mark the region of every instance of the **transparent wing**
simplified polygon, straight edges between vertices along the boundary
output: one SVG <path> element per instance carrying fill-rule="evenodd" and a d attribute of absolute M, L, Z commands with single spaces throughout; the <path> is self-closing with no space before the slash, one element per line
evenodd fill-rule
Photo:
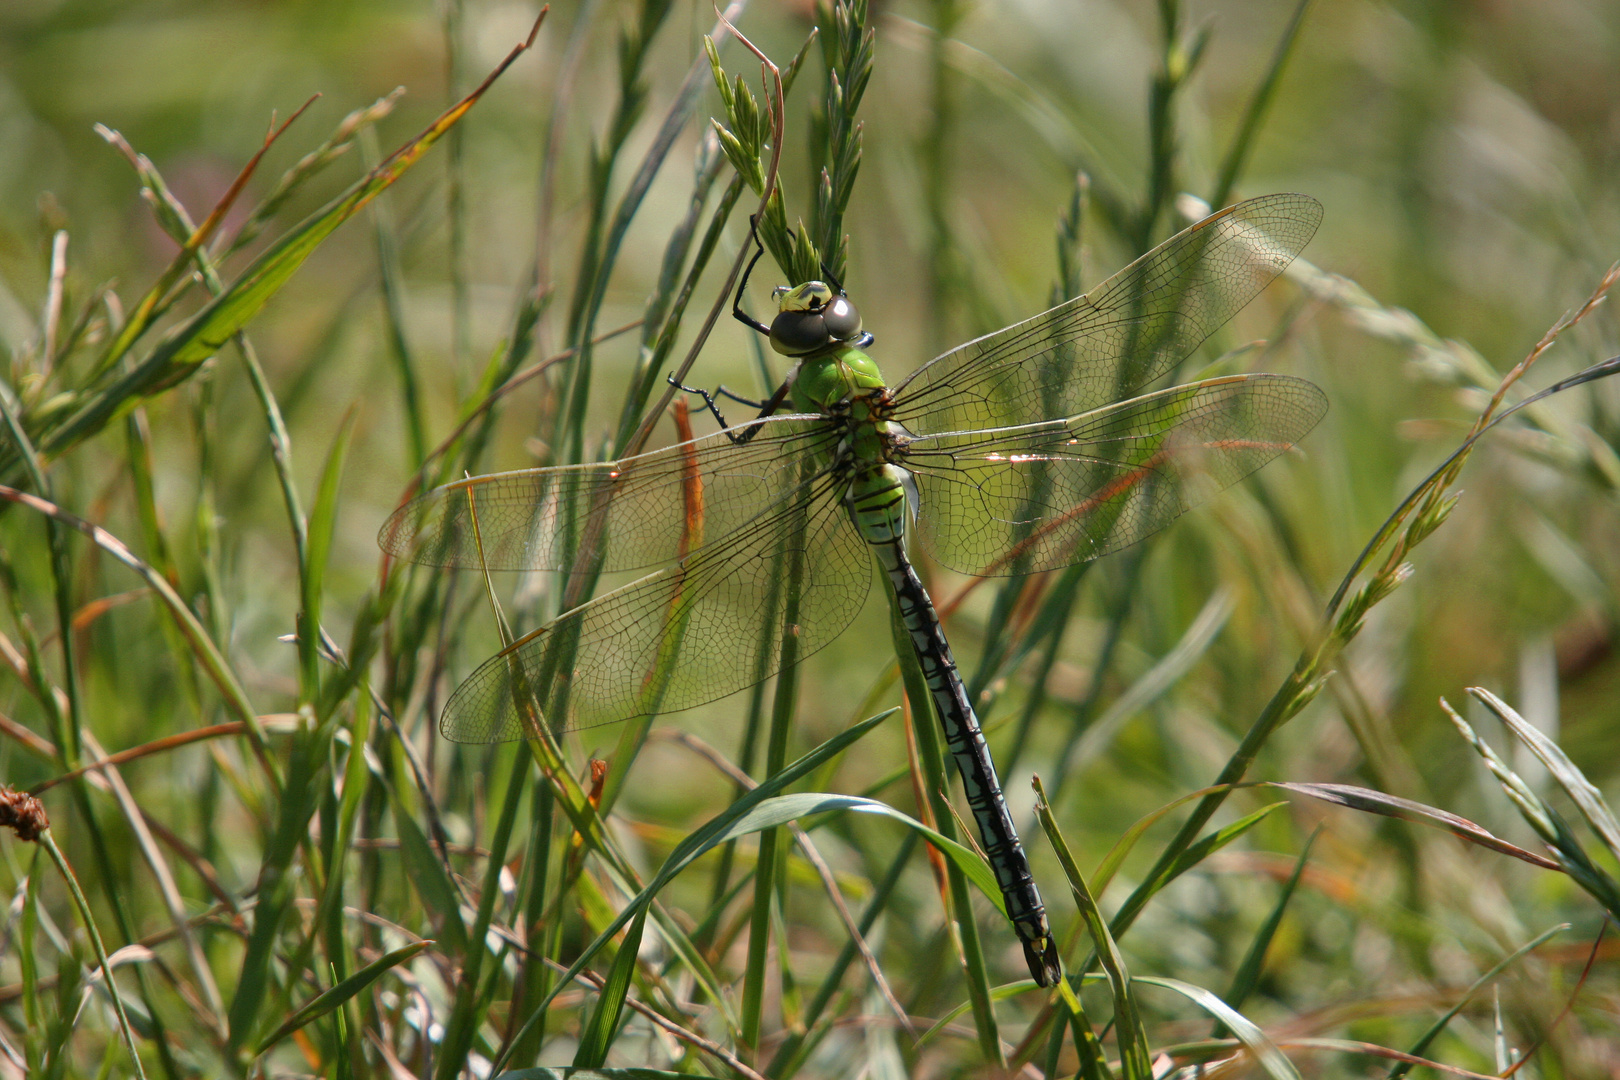
<path fill-rule="evenodd" d="M 475 743 L 509 741 L 525 737 L 538 722 L 560 732 L 693 707 L 762 681 L 779 670 L 787 588 L 796 565 L 803 576 L 793 626 L 801 658 L 819 650 L 842 632 L 862 606 L 870 584 L 871 566 L 865 545 L 849 521 L 830 475 L 810 476 L 788 480 L 787 490 L 725 544 L 706 544 L 671 566 L 575 608 L 480 666 L 451 696 L 441 720 L 441 732 L 452 741 Z"/>
<path fill-rule="evenodd" d="M 475 477 L 438 487 L 396 510 L 379 533 L 379 546 L 396 557 L 430 566 L 500 570 L 562 569 L 584 536 L 590 535 L 604 571 L 640 569 L 671 562 L 704 543 L 720 539 L 758 514 L 804 460 L 824 461 L 836 444 L 838 433 L 817 416 L 797 415 L 772 418 L 741 426 L 759 428 L 751 442 L 738 446 L 722 432 L 621 461 L 515 471 Z"/>
<path fill-rule="evenodd" d="M 980 577 L 1040 571 L 1095 558 L 1129 545 L 1162 528 L 1210 494 L 1235 483 L 1296 444 L 1326 413 L 1326 397 L 1312 383 L 1283 375 L 1253 374 L 1220 378 L 1171 388 L 1058 421 L 1010 428 L 918 438 L 907 447 L 901 463 L 915 474 L 920 498 L 917 535 L 927 551 L 942 564 Z"/>
<path fill-rule="evenodd" d="M 1085 295 L 1039 315 L 963 345 L 929 362 L 894 387 L 895 417 L 914 433 L 937 433 L 1022 425 L 1085 412 L 1133 395 L 1171 369 L 1279 275 L 1310 239 L 1321 220 L 1321 205 L 1306 195 L 1280 194 L 1248 200 L 1211 215 L 1168 240 Z"/>

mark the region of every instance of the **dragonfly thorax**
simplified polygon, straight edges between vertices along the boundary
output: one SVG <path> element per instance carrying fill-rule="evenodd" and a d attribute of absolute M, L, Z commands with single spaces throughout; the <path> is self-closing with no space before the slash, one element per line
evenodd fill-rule
<path fill-rule="evenodd" d="M 795 409 L 804 412 L 831 412 L 844 401 L 854 403 L 873 398 L 887 387 L 883 376 L 874 359 L 861 348 L 850 344 L 839 344 L 832 348 L 800 358 L 791 377 L 790 398 Z M 869 407 L 860 411 L 859 419 L 871 411 Z"/>

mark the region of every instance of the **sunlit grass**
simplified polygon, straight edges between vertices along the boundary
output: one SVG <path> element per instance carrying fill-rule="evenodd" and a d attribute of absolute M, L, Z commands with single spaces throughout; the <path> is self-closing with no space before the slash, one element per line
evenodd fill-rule
<path fill-rule="evenodd" d="M 1620 248 L 1596 120 L 1513 89 L 1502 55 L 1559 80 L 1606 69 L 1592 35 L 1501 20 L 1474 40 L 1380 7 L 1330 4 L 1206 22 L 1172 3 L 1093 16 L 948 3 L 816 14 L 747 9 L 737 24 L 782 68 L 785 112 L 771 121 L 776 86 L 705 9 L 645 1 L 559 9 L 471 111 L 433 119 L 493 70 L 539 14 L 450 4 L 447 17 L 348 11 L 340 28 L 276 12 L 99 25 L 77 10 L 0 16 L 0 47 L 17 58 L 0 109 L 29 167 L 0 164 L 0 339 L 7 349 L 0 454 L 4 780 L 40 794 L 63 864 L 7 843 L 13 914 L 0 955 L 0 1071 L 28 1076 L 117 1075 L 153 1075 L 479 1075 L 540 1064 L 783 1077 L 1031 1069 L 1048 1076 L 1144 1075 L 1154 1054 L 1286 1075 L 1363 1075 L 1408 1053 L 1479 1072 L 1598 1077 L 1614 1071 L 1613 965 L 1598 929 L 1619 904 L 1620 829 L 1601 792 L 1613 779 L 1615 388 L 1596 380 L 1525 407 L 1432 478 L 1482 417 L 1620 351 L 1614 314 L 1581 307 Z M 729 320 L 727 277 L 746 255 L 746 220 L 768 189 L 761 284 L 836 272 L 858 298 L 891 381 L 941 349 L 1076 294 L 1200 214 L 1197 202 L 1294 189 L 1323 200 L 1327 223 L 1306 256 L 1180 374 L 1284 370 L 1322 384 L 1333 410 L 1300 450 L 1131 552 L 1036 578 L 974 582 L 924 566 L 1015 806 L 1074 987 L 1036 992 L 969 846 L 932 859 L 912 820 L 969 843 L 944 799 L 927 728 L 911 736 L 882 605 L 786 677 L 703 708 L 545 743 L 459 747 L 434 732 L 447 695 L 501 644 L 480 577 L 383 563 L 374 534 L 400 498 L 464 472 L 596 460 L 677 441 L 664 377 L 767 394 L 783 369 Z M 519 634 L 613 581 L 538 575 L 492 583 Z M 1497 405 L 1490 397 L 1563 310 L 1582 314 Z M 274 104 L 279 130 L 315 78 L 326 93 L 248 169 Z M 1031 773 L 1051 796 L 1037 826 Z M 106 993 L 99 937 L 121 993 Z M 281 36 L 239 35 L 260 17 Z"/>

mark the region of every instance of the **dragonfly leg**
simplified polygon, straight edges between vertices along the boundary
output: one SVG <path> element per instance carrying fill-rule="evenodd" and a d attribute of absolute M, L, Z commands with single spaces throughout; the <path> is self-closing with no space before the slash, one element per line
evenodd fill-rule
<path fill-rule="evenodd" d="M 754 268 L 764 253 L 763 245 L 757 234 L 758 214 L 750 216 L 750 236 L 757 250 L 750 260 L 740 281 L 734 298 L 732 314 L 734 318 L 751 328 L 769 337 L 771 332 L 770 327 L 760 322 L 741 309 L 741 301 Z"/>
<path fill-rule="evenodd" d="M 713 393 L 702 388 L 689 386 L 676 380 L 674 376 L 670 374 L 666 379 L 671 385 L 684 392 L 697 395 L 702 398 L 709 413 L 714 416 L 722 429 L 729 429 L 730 426 L 716 404 L 715 394 L 723 394 L 727 396 L 733 396 L 722 386 Z M 750 402 L 744 402 L 748 404 L 758 404 Z"/>
<path fill-rule="evenodd" d="M 766 406 L 766 402 L 761 400 L 746 398 L 731 391 L 722 384 L 713 392 L 718 396 L 723 396 L 738 403 L 757 409 L 762 409 Z"/>
<path fill-rule="evenodd" d="M 767 418 L 775 413 L 786 399 L 789 384 L 783 383 L 770 399 L 763 402 L 743 397 L 729 390 L 722 385 L 712 392 L 680 383 L 672 376 L 668 376 L 670 384 L 685 392 L 695 394 L 702 398 L 708 411 L 713 415 L 732 443 L 738 445 L 746 444 L 759 429 L 757 425 L 746 425 L 740 432 L 734 431 L 717 406 L 716 397 L 723 396 L 737 402 L 761 410 L 755 420 Z"/>
<path fill-rule="evenodd" d="M 832 287 L 840 296 L 847 296 L 845 289 L 837 277 L 833 272 L 829 264 L 824 259 L 820 261 L 820 266 L 826 283 Z"/>

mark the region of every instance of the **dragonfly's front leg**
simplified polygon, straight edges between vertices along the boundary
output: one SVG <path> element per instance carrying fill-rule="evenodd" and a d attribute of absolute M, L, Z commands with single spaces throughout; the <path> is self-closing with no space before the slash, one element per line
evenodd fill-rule
<path fill-rule="evenodd" d="M 716 396 L 723 396 L 737 402 L 760 410 L 755 419 L 762 420 L 775 414 L 782 406 L 788 394 L 789 384 L 785 381 L 770 398 L 763 402 L 742 397 L 721 385 L 712 393 L 706 390 L 687 386 L 677 381 L 673 376 L 668 376 L 670 384 L 685 392 L 698 395 L 704 400 L 707 410 L 713 415 L 728 438 L 734 445 L 743 445 L 750 441 L 759 429 L 758 425 L 749 425 L 739 433 L 734 431 L 718 408 L 716 401 Z"/>

